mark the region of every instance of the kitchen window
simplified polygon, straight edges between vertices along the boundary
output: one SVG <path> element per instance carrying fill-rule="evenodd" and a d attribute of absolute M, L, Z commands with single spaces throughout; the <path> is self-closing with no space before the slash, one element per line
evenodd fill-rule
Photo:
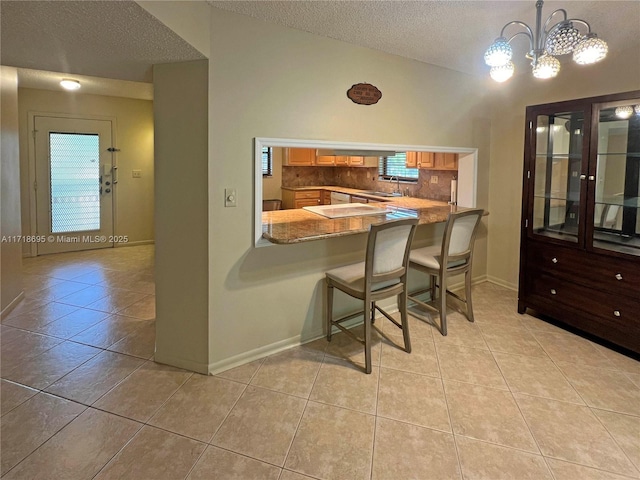
<path fill-rule="evenodd" d="M 262 147 L 262 173 L 263 177 L 268 177 L 272 176 L 273 170 L 272 147 Z"/>
<path fill-rule="evenodd" d="M 417 182 L 419 174 L 419 170 L 416 168 L 406 168 L 406 152 L 398 152 L 395 156 L 381 157 L 379 159 L 379 175 L 381 179 L 389 180 L 393 177 L 394 181 L 397 178 L 402 181 L 409 182 Z"/>

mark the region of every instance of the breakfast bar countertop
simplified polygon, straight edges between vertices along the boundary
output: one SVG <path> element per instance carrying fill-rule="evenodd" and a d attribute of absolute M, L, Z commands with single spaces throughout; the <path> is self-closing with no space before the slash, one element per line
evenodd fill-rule
<path fill-rule="evenodd" d="M 303 209 L 292 209 L 262 212 L 262 236 L 271 243 L 278 244 L 290 244 L 367 232 L 371 224 L 402 218 L 419 218 L 419 225 L 446 222 L 449 212 L 468 209 L 463 207 L 452 206 L 445 202 L 411 197 L 393 197 L 384 202 L 372 204 L 386 211 L 386 214 L 360 216 L 330 219 Z M 352 189 L 340 188 L 340 190 L 348 190 L 359 195 L 360 191 Z"/>

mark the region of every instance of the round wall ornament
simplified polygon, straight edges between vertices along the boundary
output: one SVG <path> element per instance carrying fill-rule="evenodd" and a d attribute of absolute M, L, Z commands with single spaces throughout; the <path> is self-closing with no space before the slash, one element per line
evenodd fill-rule
<path fill-rule="evenodd" d="M 347 92 L 347 97 L 357 104 L 366 105 L 371 105 L 377 103 L 382 96 L 382 92 L 375 86 L 367 83 L 359 83 L 353 85 Z"/>

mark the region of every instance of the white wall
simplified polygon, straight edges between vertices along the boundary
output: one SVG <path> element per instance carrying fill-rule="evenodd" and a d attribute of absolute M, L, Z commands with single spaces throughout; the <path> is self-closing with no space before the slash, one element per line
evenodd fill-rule
<path fill-rule="evenodd" d="M 116 117 L 115 132 L 116 146 L 121 151 L 117 153 L 118 179 L 116 194 L 114 234 L 128 236 L 129 245 L 154 241 L 154 148 L 153 102 L 146 100 L 62 92 L 23 88 L 19 88 L 18 95 L 20 122 L 20 149 L 22 208 L 22 228 L 26 235 L 31 233 L 32 190 L 29 178 L 30 161 L 29 154 L 29 143 L 33 138 L 30 133 L 34 126 L 28 124 L 28 112 Z M 131 173 L 134 169 L 142 171 L 142 178 L 133 178 Z M 23 254 L 29 254 L 31 245 L 23 244 Z"/>
<path fill-rule="evenodd" d="M 479 148 L 479 178 L 478 207 L 488 207 L 490 118 L 483 104 L 483 91 L 477 80 L 470 76 L 219 10 L 213 9 L 211 32 L 210 82 L 209 235 L 209 280 L 210 364 L 214 370 L 297 340 L 312 337 L 322 331 L 322 280 L 325 269 L 362 258 L 365 234 L 293 245 L 252 249 L 253 181 L 253 137 L 266 137 L 395 144 L 435 145 Z M 374 106 L 355 105 L 345 96 L 346 90 L 364 79 L 383 91 L 382 100 Z M 483 227 L 478 240 L 474 276 L 482 278 L 486 271 L 486 231 Z M 239 206 L 225 209 L 222 193 L 226 187 L 237 188 Z M 437 235 L 437 228 L 422 227 L 419 235 L 423 240 Z"/>
<path fill-rule="evenodd" d="M 1 150 L 0 177 L 0 236 L 17 237 L 21 236 L 20 205 L 20 173 L 19 150 L 17 76 L 17 70 L 12 67 L 0 66 L 0 146 Z M 7 241 L 0 242 L 0 275 L 1 279 L 0 296 L 0 311 L 7 314 L 22 296 L 22 261 L 21 244 Z"/>
<path fill-rule="evenodd" d="M 589 66 L 579 66 L 570 61 L 563 64 L 562 69 L 556 79 L 542 80 L 535 79 L 528 71 L 503 84 L 486 84 L 492 95 L 491 159 L 488 226 L 489 230 L 488 275 L 491 280 L 517 289 L 519 261 L 522 182 L 526 106 L 640 89 L 640 64 L 638 52 L 634 50 L 613 52 L 601 63 Z"/>

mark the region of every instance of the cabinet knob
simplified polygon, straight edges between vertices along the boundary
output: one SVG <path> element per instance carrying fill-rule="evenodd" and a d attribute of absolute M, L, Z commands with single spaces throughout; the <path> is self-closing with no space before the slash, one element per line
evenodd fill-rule
<path fill-rule="evenodd" d="M 586 175 L 582 174 L 581 176 L 580 174 L 580 179 L 583 180 L 585 180 L 586 179 Z"/>
<path fill-rule="evenodd" d="M 550 292 L 552 295 L 556 295 L 557 293 L 555 289 L 551 289 Z"/>
<path fill-rule="evenodd" d="M 620 311 L 616 310 L 613 312 L 614 316 L 618 317 L 622 316 L 621 315 Z"/>
<path fill-rule="evenodd" d="M 558 261 L 556 257 L 552 258 L 552 263 L 556 264 L 557 262 L 558 264 Z"/>
<path fill-rule="evenodd" d="M 591 175 L 588 177 L 590 181 L 594 181 L 595 180 L 595 176 L 593 175 Z"/>
<path fill-rule="evenodd" d="M 619 273 L 618 272 L 615 276 L 616 279 L 618 280 L 622 280 L 623 278 L 623 276 Z"/>

